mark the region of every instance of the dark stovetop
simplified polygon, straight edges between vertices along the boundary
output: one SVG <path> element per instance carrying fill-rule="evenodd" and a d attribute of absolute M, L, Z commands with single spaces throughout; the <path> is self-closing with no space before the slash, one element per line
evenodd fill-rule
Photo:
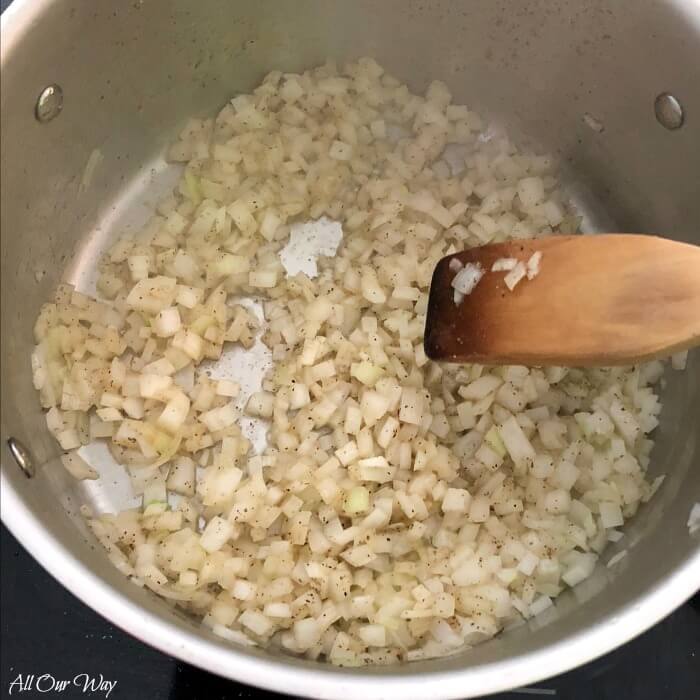
<path fill-rule="evenodd" d="M 43 691 L 58 681 L 77 679 L 81 686 L 86 677 L 117 682 L 108 696 L 110 700 L 204 700 L 281 698 L 285 697 L 222 679 L 171 658 L 130 637 L 85 606 L 51 578 L 24 550 L 3 526 L 2 530 L 0 671 L 1 679 L 0 698 L 15 697 L 25 700 L 36 698 L 105 698 L 106 690 L 83 693 L 82 688 L 69 685 L 63 691 L 37 692 L 38 678 L 46 674 L 39 684 Z M 700 593 L 696 597 L 642 636 L 602 658 L 561 676 L 538 683 L 535 688 L 493 696 L 494 700 L 537 694 L 570 700 L 684 700 L 696 697 L 700 686 Z M 29 675 L 34 675 L 34 688 L 20 692 Z"/>
<path fill-rule="evenodd" d="M 57 583 L 27 554 L 3 526 L 1 543 L 2 559 L 0 583 L 1 613 L 0 656 L 0 698 L 16 697 L 25 700 L 36 698 L 106 698 L 107 689 L 90 691 L 80 687 L 87 680 L 98 683 L 100 678 L 116 683 L 108 696 L 112 700 L 204 700 L 281 698 L 285 697 L 225 680 L 173 659 L 143 644 L 112 625 L 85 606 Z M 568 700 L 684 700 L 697 697 L 700 684 L 700 593 L 695 598 L 645 634 L 612 653 L 569 673 L 537 684 L 536 688 L 493 696 L 493 700 L 540 695 Z M 11 0 L 0 0 L 0 9 L 5 10 Z M 29 676 L 33 676 L 32 689 L 27 689 Z M 71 681 L 62 689 L 61 681 Z"/>

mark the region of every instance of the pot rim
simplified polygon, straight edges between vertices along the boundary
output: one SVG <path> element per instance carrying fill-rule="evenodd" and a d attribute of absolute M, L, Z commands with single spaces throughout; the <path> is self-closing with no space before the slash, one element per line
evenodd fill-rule
<path fill-rule="evenodd" d="M 605 654 L 648 629 L 681 605 L 696 592 L 700 578 L 700 546 L 667 576 L 659 581 L 650 589 L 625 602 L 614 615 L 543 648 L 518 654 L 509 658 L 451 670 L 411 672 L 411 665 L 365 669 L 344 669 L 302 661 L 284 656 L 264 658 L 243 648 L 195 634 L 184 622 L 165 619 L 156 613 L 145 609 L 111 586 L 81 561 L 50 531 L 44 528 L 8 477 L 4 463 L 0 475 L 0 508 L 3 522 L 22 545 L 54 578 L 84 603 L 127 633 L 171 656 L 226 678 L 270 690 L 323 700 L 365 700 L 374 696 L 387 700 L 410 700 L 467 698 L 521 687 L 557 675 Z M 14 0 L 0 18 L 0 63 L 3 67 L 25 35 L 53 0 Z"/>

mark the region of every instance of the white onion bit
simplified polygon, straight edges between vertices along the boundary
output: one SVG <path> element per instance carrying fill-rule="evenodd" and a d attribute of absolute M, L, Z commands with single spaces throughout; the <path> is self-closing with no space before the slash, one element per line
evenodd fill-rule
<path fill-rule="evenodd" d="M 485 272 L 479 263 L 467 263 L 463 268 L 458 271 L 451 284 L 455 291 L 455 303 L 460 303 L 464 296 L 471 294 L 483 276 Z"/>
<path fill-rule="evenodd" d="M 491 270 L 492 272 L 501 271 L 509 271 L 513 269 L 518 262 L 516 258 L 498 258 L 492 265 Z"/>

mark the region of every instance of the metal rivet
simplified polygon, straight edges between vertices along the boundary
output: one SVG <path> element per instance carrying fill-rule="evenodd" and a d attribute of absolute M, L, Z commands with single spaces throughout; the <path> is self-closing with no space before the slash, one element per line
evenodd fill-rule
<path fill-rule="evenodd" d="M 33 477 L 35 472 L 32 458 L 29 452 L 23 444 L 18 440 L 12 437 L 7 440 L 8 447 L 15 461 L 25 475 L 29 478 Z"/>
<path fill-rule="evenodd" d="M 678 100 L 672 95 L 668 93 L 662 93 L 655 98 L 654 108 L 657 121 L 663 126 L 671 131 L 679 128 L 683 125 L 684 119 L 684 115 L 682 106 Z"/>
<path fill-rule="evenodd" d="M 44 123 L 48 122 L 55 118 L 61 111 L 63 104 L 63 92 L 61 87 L 55 83 L 44 88 L 38 97 L 35 109 L 35 115 L 38 121 Z"/>

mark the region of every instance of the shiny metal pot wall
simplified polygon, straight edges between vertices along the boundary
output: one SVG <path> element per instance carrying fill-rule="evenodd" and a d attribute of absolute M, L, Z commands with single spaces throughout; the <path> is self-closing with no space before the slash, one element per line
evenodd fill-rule
<path fill-rule="evenodd" d="M 114 496 L 70 481 L 56 464 L 58 449 L 48 435 L 31 380 L 32 325 L 39 308 L 62 278 L 87 284 L 101 245 L 119 228 L 143 216 L 141 191 L 151 195 L 168 184 L 160 154 L 188 116 L 213 113 L 231 94 L 251 88 L 269 69 L 299 70 L 327 59 L 372 55 L 417 90 L 433 78 L 445 79 L 456 96 L 516 134 L 525 134 L 559 156 L 570 172 L 568 185 L 590 229 L 657 232 L 700 243 L 700 2 L 521 0 L 502 1 L 306 0 L 291 2 L 228 0 L 143 0 L 128 3 L 16 0 L 2 18 L 2 518 L 27 549 L 57 578 L 85 602 L 145 642 L 216 673 L 266 687 L 319 698 L 462 698 L 529 683 L 592 659 L 639 633 L 682 603 L 700 585 L 700 542 L 690 537 L 685 523 L 692 504 L 700 498 L 700 363 L 695 356 L 686 373 L 669 373 L 651 473 L 668 475 L 662 489 L 627 527 L 629 554 L 618 568 L 600 570 L 589 580 L 559 598 L 554 610 L 469 652 L 446 659 L 387 669 L 346 670 L 234 646 L 214 637 L 143 590 L 127 583 L 92 540 L 77 514 L 79 503 L 114 504 Z M 27 479 L 6 447 L 8 437 L 19 439 L 31 452 L 37 474 Z M 87 191 L 79 185 L 92 150 L 103 156 Z M 684 108 L 685 123 L 677 130 L 666 129 L 680 121 L 668 99 L 654 102 L 664 91 L 672 94 Z M 37 97 L 50 85 L 54 87 L 37 107 Z"/>

